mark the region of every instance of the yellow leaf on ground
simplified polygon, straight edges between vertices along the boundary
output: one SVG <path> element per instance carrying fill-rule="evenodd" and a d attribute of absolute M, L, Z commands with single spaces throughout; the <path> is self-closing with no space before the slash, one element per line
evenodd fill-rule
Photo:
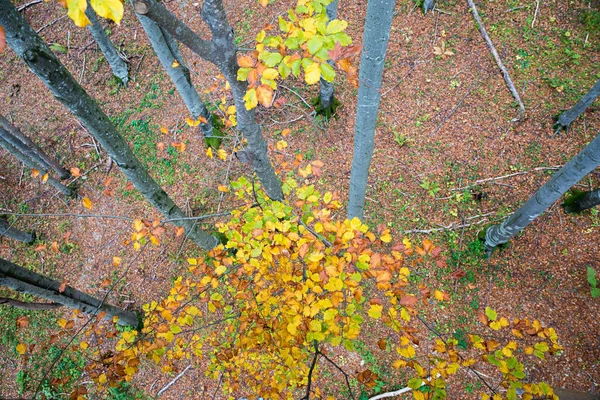
<path fill-rule="evenodd" d="M 143 229 L 144 225 L 143 222 L 139 219 L 135 219 L 133 223 L 132 224 L 133 228 L 137 231 L 135 232 L 139 232 Z"/>
<path fill-rule="evenodd" d="M 163 126 L 160 129 L 160 131 L 161 133 L 166 135 L 167 133 L 168 135 L 168 128 Z"/>
<path fill-rule="evenodd" d="M 87 197 L 84 197 L 83 201 L 82 199 L 82 205 L 87 209 L 91 209 L 93 204 L 91 200 Z"/>
<path fill-rule="evenodd" d="M 31 172 L 31 177 L 35 177 L 39 176 L 39 172 L 40 174 L 39 170 L 35 169 L 32 169 Z"/>
<path fill-rule="evenodd" d="M 227 159 L 227 154 L 225 150 L 223 149 L 219 149 L 218 152 L 218 158 L 224 161 L 228 160 Z"/>
<path fill-rule="evenodd" d="M 282 140 L 276 143 L 276 149 L 280 151 L 283 151 L 287 146 L 288 148 L 288 143 L 286 141 Z"/>
<path fill-rule="evenodd" d="M 17 353 L 21 355 L 25 354 L 25 353 L 27 349 L 26 345 L 22 343 L 21 343 L 17 345 L 16 348 Z"/>
<path fill-rule="evenodd" d="M 213 154 L 212 149 L 210 146 L 208 149 L 207 147 L 206 154 L 209 158 L 213 158 Z"/>

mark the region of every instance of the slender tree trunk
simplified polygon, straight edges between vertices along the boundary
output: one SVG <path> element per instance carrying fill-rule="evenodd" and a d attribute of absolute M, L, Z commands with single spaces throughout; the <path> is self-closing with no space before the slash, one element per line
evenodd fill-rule
<path fill-rule="evenodd" d="M 561 129 L 565 129 L 568 133 L 568 129 L 571 123 L 589 107 L 600 94 L 600 80 L 598 80 L 594 86 L 585 94 L 577 104 L 570 109 L 560 114 L 554 126 L 555 131 L 555 135 L 559 133 Z"/>
<path fill-rule="evenodd" d="M 15 240 L 20 241 L 26 243 L 32 243 L 35 239 L 35 235 L 31 233 L 25 232 L 18 229 L 14 228 L 4 219 L 0 218 L 0 237 L 5 236 Z"/>
<path fill-rule="evenodd" d="M 118 317 L 120 324 L 137 327 L 139 323 L 138 315 L 134 312 L 124 310 L 106 303 L 73 288 L 67 285 L 61 292 L 61 283 L 57 281 L 12 263 L 4 259 L 0 259 L 0 284 L 13 289 L 19 292 L 29 294 L 55 302 L 74 309 L 78 309 L 85 313 L 95 315 L 102 311 L 106 312 L 107 317 Z"/>
<path fill-rule="evenodd" d="M 589 191 L 577 191 L 563 203 L 563 207 L 567 213 L 577 213 L 591 208 L 596 206 L 600 204 L 600 189 Z"/>
<path fill-rule="evenodd" d="M 177 90 L 194 119 L 198 119 L 200 116 L 206 119 L 208 123 L 202 123 L 200 127 L 205 137 L 213 136 L 212 116 L 205 106 L 192 83 L 189 69 L 185 65 L 179 52 L 177 44 L 168 32 L 163 31 L 156 23 L 143 15 L 136 14 L 161 64 L 175 85 Z M 180 65 L 174 66 L 175 61 Z"/>
<path fill-rule="evenodd" d="M 45 84 L 56 98 L 70 110 L 82 123 L 89 132 L 97 139 L 108 155 L 120 168 L 127 178 L 141 193 L 144 197 L 168 219 L 178 219 L 175 224 L 186 228 L 188 237 L 205 249 L 211 249 L 219 243 L 217 238 L 199 229 L 194 221 L 185 219 L 186 216 L 161 187 L 155 182 L 146 169 L 135 156 L 127 144 L 106 115 L 98 105 L 77 82 L 16 10 L 9 0 L 0 0 L 0 25 L 4 26 L 8 45 L 25 61 L 28 66 Z"/>
<path fill-rule="evenodd" d="M 356 115 L 354 139 L 354 151 L 352 163 L 348 208 L 348 218 L 358 217 L 362 220 L 364 208 L 368 175 L 374 147 L 374 140 L 377 118 L 380 102 L 380 92 L 385 58 L 393 15 L 395 0 L 368 0 L 360 67 L 357 115 Z"/>
<path fill-rule="evenodd" d="M 47 169 L 52 169 L 59 175 L 60 179 L 67 179 L 71 177 L 70 172 L 65 169 L 54 160 L 46 154 L 31 140 L 5 118 L 0 114 L 0 128 L 4 128 L 4 131 L 0 131 L 0 135 L 2 135 L 4 139 L 17 148 L 31 159 Z"/>
<path fill-rule="evenodd" d="M 172 35 L 176 39 L 188 47 L 198 55 L 208 61 L 216 65 L 231 86 L 237 112 L 237 127 L 248 141 L 245 151 L 250 156 L 246 158 L 258 176 L 266 193 L 271 199 L 278 200 L 284 199 L 280 180 L 276 175 L 267 154 L 267 144 L 263 139 L 260 126 L 256 123 L 254 110 L 246 110 L 243 98 L 246 93 L 248 85 L 246 81 L 237 81 L 237 75 L 238 67 L 236 55 L 237 49 L 234 43 L 233 30 L 227 20 L 225 11 L 221 0 L 205 0 L 202 9 L 202 18 L 207 24 L 212 34 L 212 41 L 207 41 L 201 38 L 172 14 L 161 4 L 153 0 L 138 0 L 134 2 L 135 12 L 146 16 Z"/>
<path fill-rule="evenodd" d="M 332 106 L 334 99 L 334 86 L 332 82 L 329 82 L 322 78 L 320 80 L 320 97 L 321 107 L 324 109 L 330 108 Z M 337 17 L 339 0 L 333 0 L 326 8 L 326 13 L 329 21 L 336 19 Z M 333 66 L 334 63 L 329 59 L 328 63 Z"/>
<path fill-rule="evenodd" d="M 16 300 L 8 298 L 0 298 L 0 305 L 8 305 L 17 308 L 27 310 L 54 310 L 62 307 L 62 304 L 54 303 L 37 303 L 23 302 Z"/>
<path fill-rule="evenodd" d="M 488 228 L 485 237 L 485 243 L 489 254 L 495 247 L 505 243 L 513 236 L 522 230 L 557 200 L 570 188 L 578 182 L 600 164 L 600 134 L 582 150 L 579 154 L 574 157 L 563 167 L 558 171 L 522 206 L 500 225 L 495 225 Z"/>
<path fill-rule="evenodd" d="M 91 6 L 88 6 L 85 11 L 85 15 L 87 16 L 91 23 L 88 28 L 94 39 L 99 46 L 114 74 L 126 87 L 129 79 L 127 65 L 119 55 L 98 19 L 97 15 Z"/>
<path fill-rule="evenodd" d="M 6 140 L 5 141 L 5 137 L 9 134 L 0 126 L 0 146 L 4 148 L 8 152 L 14 156 L 27 167 L 33 169 L 38 169 L 40 173 L 43 177 L 47 173 L 47 169 L 44 165 L 40 165 L 35 162 Z M 73 190 L 55 179 L 49 176 L 47 182 L 61 192 L 67 196 L 73 196 Z"/>

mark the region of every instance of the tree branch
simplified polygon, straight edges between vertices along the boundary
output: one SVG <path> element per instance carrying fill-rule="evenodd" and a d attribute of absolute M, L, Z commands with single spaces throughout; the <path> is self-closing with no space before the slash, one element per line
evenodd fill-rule
<path fill-rule="evenodd" d="M 14 299 L 6 298 L 0 298 L 0 304 L 5 304 L 17 308 L 27 310 L 54 310 L 59 308 L 63 306 L 62 304 L 54 303 L 32 303 L 19 301 Z"/>

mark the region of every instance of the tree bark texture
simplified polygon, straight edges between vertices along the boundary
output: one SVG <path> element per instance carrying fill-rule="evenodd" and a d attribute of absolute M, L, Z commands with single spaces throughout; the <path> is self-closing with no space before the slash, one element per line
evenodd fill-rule
<path fill-rule="evenodd" d="M 571 197 L 564 202 L 564 208 L 567 213 L 577 213 L 591 208 L 596 206 L 600 204 L 600 189 L 584 192 L 577 192 Z"/>
<path fill-rule="evenodd" d="M 267 144 L 264 140 L 253 110 L 246 110 L 243 98 L 246 93 L 248 85 L 246 81 L 237 81 L 237 75 L 238 67 L 236 55 L 237 49 L 234 43 L 234 32 L 227 20 L 225 11 L 221 0 L 205 0 L 202 9 L 202 18 L 207 24 L 212 34 L 212 41 L 205 41 L 172 14 L 161 4 L 153 0 L 137 0 L 134 4 L 135 11 L 146 16 L 172 35 L 176 39 L 188 47 L 202 58 L 216 65 L 227 80 L 231 86 L 237 114 L 237 127 L 248 141 L 245 151 L 251 154 L 249 163 L 253 168 L 268 196 L 274 200 L 283 200 L 283 194 L 280 180 L 276 175 L 267 154 Z"/>
<path fill-rule="evenodd" d="M 560 114 L 554 126 L 555 130 L 555 135 L 559 133 L 561 129 L 565 129 L 568 133 L 568 129 L 571 123 L 589 107 L 600 94 L 600 80 L 598 80 L 594 86 L 585 94 L 577 104 L 570 109 Z"/>
<path fill-rule="evenodd" d="M 15 240 L 20 241 L 26 243 L 32 243 L 35 239 L 35 235 L 31 233 L 25 232 L 15 228 L 3 218 L 0 218 L 0 237 L 5 236 Z"/>
<path fill-rule="evenodd" d="M 364 208 L 369 169 L 373 152 L 375 131 L 380 101 L 380 92 L 386 51 L 388 43 L 395 4 L 395 0 L 368 0 L 364 32 L 359 77 L 358 103 L 354 136 L 354 150 L 351 173 L 348 207 L 348 219 L 356 217 L 362 219 Z"/>
<path fill-rule="evenodd" d="M 127 64 L 125 62 L 119 55 L 98 19 L 97 15 L 91 6 L 88 6 L 85 11 L 85 14 L 91 23 L 88 27 L 88 29 L 96 42 L 99 46 L 115 76 L 126 86 L 129 79 Z"/>
<path fill-rule="evenodd" d="M 46 169 L 53 169 L 61 179 L 67 179 L 71 177 L 70 172 L 64 168 L 44 152 L 30 139 L 0 114 L 0 128 L 4 128 L 4 131 L 0 132 L 5 140 L 17 148 L 31 159 Z"/>
<path fill-rule="evenodd" d="M 62 304 L 54 303 L 34 303 L 24 302 L 8 298 L 0 298 L 0 305 L 8 305 L 17 308 L 27 310 L 54 310 L 62 307 Z"/>
<path fill-rule="evenodd" d="M 44 176 L 47 172 L 45 165 L 40 165 L 28 157 L 16 147 L 12 145 L 9 141 L 5 139 L 9 134 L 9 132 L 0 127 L 0 146 L 15 157 L 26 166 L 29 168 L 39 170 L 40 175 Z M 52 177 L 48 177 L 48 183 L 67 196 L 71 196 L 74 194 L 71 188 L 64 185 Z"/>
<path fill-rule="evenodd" d="M 582 150 L 579 154 L 574 157 L 563 167 L 558 171 L 522 206 L 501 224 L 489 227 L 485 236 L 485 242 L 488 253 L 492 251 L 495 247 L 505 243 L 512 237 L 527 226 L 556 201 L 570 188 L 578 182 L 600 164 L 600 134 Z"/>
<path fill-rule="evenodd" d="M 137 327 L 139 323 L 138 316 L 136 312 L 127 311 L 111 305 L 75 289 L 67 285 L 62 292 L 60 289 L 61 283 L 57 281 L 12 263 L 4 259 L 0 259 L 0 284 L 22 293 L 30 294 L 74 309 L 78 309 L 87 314 L 95 315 L 103 311 L 107 313 L 107 317 L 118 317 L 119 324 Z"/>
<path fill-rule="evenodd" d="M 334 86 L 332 82 L 328 82 L 322 78 L 320 80 L 320 100 L 322 108 L 329 108 L 333 104 L 334 94 Z M 329 21 L 336 19 L 338 11 L 339 0 L 334 0 L 326 7 L 326 11 Z M 333 66 L 334 63 L 329 59 L 328 63 Z"/>
<path fill-rule="evenodd" d="M 153 206 L 157 208 L 167 219 L 175 220 L 175 224 L 186 229 L 188 237 L 203 248 L 208 249 L 214 248 L 219 243 L 217 238 L 199 229 L 194 221 L 187 219 L 183 212 L 149 174 L 147 170 L 135 156 L 127 144 L 106 115 L 98 105 L 77 82 L 16 10 L 9 0 L 0 0 L 0 25 L 4 26 L 8 45 L 25 61 L 28 66 L 45 84 L 55 97 L 73 113 L 96 139 L 129 180 Z"/>
<path fill-rule="evenodd" d="M 145 16 L 137 13 L 136 14 L 161 64 L 171 79 L 194 120 L 201 116 L 209 122 L 199 125 L 205 138 L 213 136 L 212 116 L 205 106 L 192 83 L 190 73 L 179 52 L 177 44 L 170 34 L 159 27 L 156 23 Z M 173 65 L 176 60 L 179 66 L 174 67 Z"/>

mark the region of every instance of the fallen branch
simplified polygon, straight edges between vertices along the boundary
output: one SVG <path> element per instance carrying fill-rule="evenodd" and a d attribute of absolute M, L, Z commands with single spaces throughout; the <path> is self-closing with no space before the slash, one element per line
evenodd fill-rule
<path fill-rule="evenodd" d="M 191 367 L 191 365 L 188 365 L 182 372 L 177 375 L 174 379 L 161 389 L 158 392 L 156 396 L 157 399 L 162 393 L 163 393 L 167 390 L 183 376 Z"/>
<path fill-rule="evenodd" d="M 14 299 L 6 298 L 0 298 L 0 305 L 3 304 L 9 305 L 16 308 L 27 310 L 52 310 L 57 309 L 63 306 L 62 304 L 54 303 L 32 303 L 19 301 Z"/>
<path fill-rule="evenodd" d="M 430 137 L 436 133 L 445 123 L 456 111 L 470 93 L 474 85 L 472 84 L 461 99 L 448 115 L 447 115 L 429 135 L 429 137 Z"/>
<path fill-rule="evenodd" d="M 525 112 L 525 108 L 515 87 L 509 75 L 507 68 L 505 67 L 490 38 L 486 31 L 482 21 L 478 13 L 473 0 L 467 0 L 468 5 L 475 20 L 478 26 L 479 30 L 502 73 L 507 86 L 513 96 L 519 105 L 520 111 L 517 117 L 513 121 L 521 120 Z"/>
<path fill-rule="evenodd" d="M 370 398 L 367 400 L 376 400 L 383 399 L 383 398 L 396 396 L 412 391 L 412 389 L 408 387 L 401 389 L 395 391 L 383 393 Z"/>
<path fill-rule="evenodd" d="M 457 188 L 451 189 L 451 191 L 458 191 L 470 188 L 472 187 L 486 182 L 499 180 L 507 178 L 526 174 L 537 171 L 550 170 L 556 170 L 561 169 L 562 165 L 547 167 L 537 167 L 527 171 L 518 172 L 505 175 L 497 177 L 481 179 L 476 181 L 469 185 Z"/>
<path fill-rule="evenodd" d="M 481 215 L 467 218 L 464 220 L 468 220 L 480 217 L 483 217 L 481 220 L 473 223 L 464 223 L 454 222 L 446 226 L 442 226 L 438 228 L 425 229 L 421 230 L 419 229 L 407 230 L 403 231 L 403 234 L 417 233 L 428 234 L 435 232 L 445 231 L 450 230 L 454 230 L 468 227 L 483 224 L 489 220 L 485 217 L 494 214 L 494 212 Z"/>
<path fill-rule="evenodd" d="M 34 0 L 30 2 L 22 5 L 17 8 L 18 11 L 20 12 L 27 8 L 36 4 L 42 3 L 44 1 L 42 0 Z"/>

